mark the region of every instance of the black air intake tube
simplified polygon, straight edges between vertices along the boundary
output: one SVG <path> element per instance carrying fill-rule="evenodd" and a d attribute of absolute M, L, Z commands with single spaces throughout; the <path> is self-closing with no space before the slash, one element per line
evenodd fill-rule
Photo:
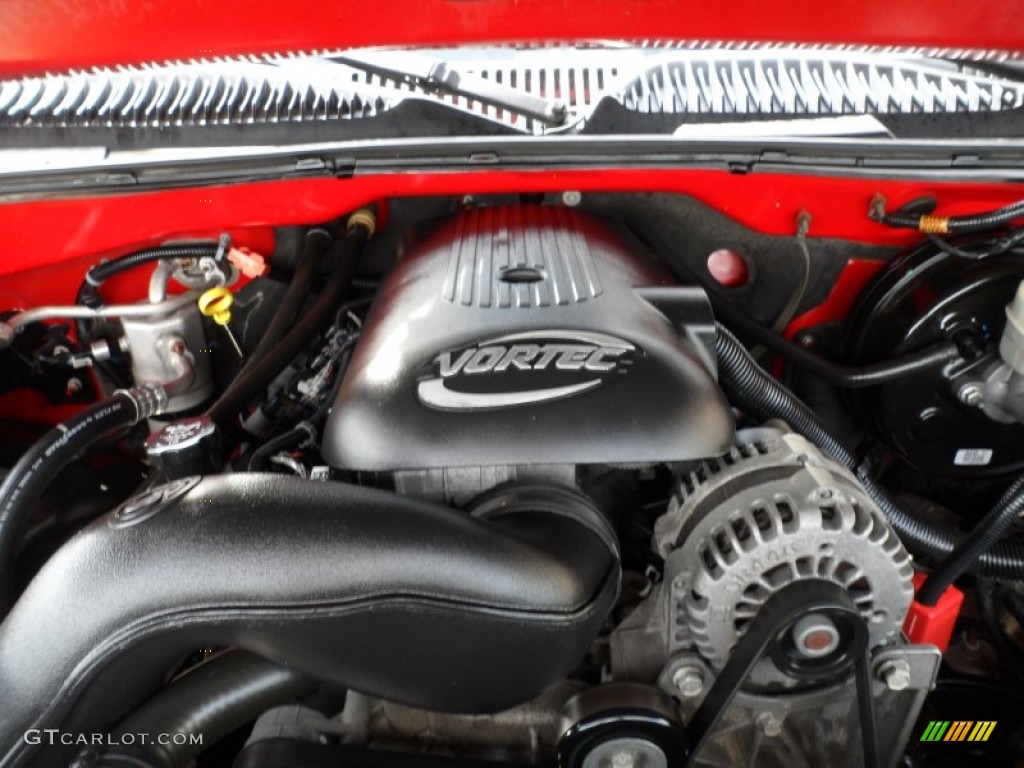
<path fill-rule="evenodd" d="M 23 737 L 29 729 L 59 728 L 74 733 L 105 731 L 158 688 L 166 672 L 194 649 L 225 644 L 251 651 L 305 675 L 419 707 L 467 713 L 497 711 L 527 701 L 578 666 L 615 600 L 619 579 L 618 548 L 606 522 L 587 500 L 569 491 L 550 489 L 542 505 L 503 510 L 501 516 L 479 519 L 446 507 L 374 489 L 271 475 L 240 474 L 179 480 L 136 498 L 82 530 L 44 566 L 0 627 L 0 767 L 60 764 L 59 748 L 46 747 L 45 754 Z"/>

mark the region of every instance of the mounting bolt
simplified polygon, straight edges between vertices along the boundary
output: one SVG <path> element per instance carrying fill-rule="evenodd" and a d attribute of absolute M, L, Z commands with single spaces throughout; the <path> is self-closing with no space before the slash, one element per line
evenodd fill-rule
<path fill-rule="evenodd" d="M 813 218 L 809 211 L 802 209 L 797 214 L 796 218 L 797 232 L 797 236 L 806 236 L 809 230 Z"/>
<path fill-rule="evenodd" d="M 872 196 L 869 205 L 869 210 L 868 215 L 872 220 L 881 221 L 886 214 L 887 202 L 886 198 L 881 193 L 877 193 Z"/>
<path fill-rule="evenodd" d="M 904 690 L 910 686 L 911 678 L 911 671 L 909 663 L 902 659 L 897 659 L 885 662 L 878 668 L 877 675 L 885 684 L 889 690 L 898 691 Z"/>
<path fill-rule="evenodd" d="M 687 664 L 682 666 L 673 673 L 672 678 L 672 683 L 681 696 L 685 698 L 692 698 L 700 695 L 704 687 L 704 670 L 698 665 Z"/>
<path fill-rule="evenodd" d="M 970 382 L 963 385 L 958 392 L 958 398 L 962 403 L 971 407 L 979 407 L 983 404 L 984 396 L 984 389 L 982 384 L 978 382 Z"/>
<path fill-rule="evenodd" d="M 778 719 L 770 712 L 762 712 L 756 717 L 755 722 L 761 729 L 764 734 L 769 737 L 776 737 L 782 732 L 782 722 Z"/>
<path fill-rule="evenodd" d="M 66 384 L 66 392 L 67 396 L 72 396 L 77 394 L 83 390 L 83 383 L 79 378 L 74 377 L 69 379 Z"/>
<path fill-rule="evenodd" d="M 579 206 L 582 200 L 582 195 L 580 191 L 572 190 L 563 192 L 562 199 L 563 204 L 569 207 L 574 207 Z"/>

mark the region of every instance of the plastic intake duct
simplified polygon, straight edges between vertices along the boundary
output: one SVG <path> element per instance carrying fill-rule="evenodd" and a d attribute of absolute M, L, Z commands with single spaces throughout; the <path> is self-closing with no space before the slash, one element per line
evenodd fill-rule
<path fill-rule="evenodd" d="M 0 766 L 54 765 L 59 747 L 33 747 L 23 736 L 30 729 L 58 728 L 73 733 L 103 732 L 158 688 L 168 671 L 198 648 L 229 645 L 248 650 L 309 676 L 417 707 L 468 713 L 497 711 L 527 701 L 580 663 L 616 597 L 619 580 L 618 547 L 607 523 L 586 499 L 567 490 L 547 489 L 542 510 L 520 507 L 481 520 L 449 508 L 375 489 L 272 475 L 240 474 L 180 480 L 137 497 L 78 533 L 42 568 L 0 628 Z"/>

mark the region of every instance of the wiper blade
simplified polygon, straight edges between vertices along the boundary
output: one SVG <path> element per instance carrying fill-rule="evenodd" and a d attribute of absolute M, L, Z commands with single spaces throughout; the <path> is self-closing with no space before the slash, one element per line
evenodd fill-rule
<path fill-rule="evenodd" d="M 552 127 L 564 125 L 570 116 L 566 105 L 562 100 L 543 98 L 461 70 L 446 61 L 419 54 L 400 51 L 357 51 L 333 56 L 325 60 L 338 62 L 353 68 L 413 86 L 421 90 L 460 96 L 537 121 Z"/>

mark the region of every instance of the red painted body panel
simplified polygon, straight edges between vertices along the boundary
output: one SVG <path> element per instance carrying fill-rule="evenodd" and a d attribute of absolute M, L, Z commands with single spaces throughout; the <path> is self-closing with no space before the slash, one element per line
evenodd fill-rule
<path fill-rule="evenodd" d="M 0 229 L 5 235 L 0 250 L 0 275 L 89 256 L 96 259 L 192 234 L 277 225 L 304 225 L 324 222 L 373 201 L 395 196 L 484 194 L 516 192 L 599 191 L 673 192 L 692 196 L 750 228 L 769 234 L 793 234 L 797 212 L 807 209 L 812 215 L 811 236 L 855 239 L 877 244 L 908 245 L 920 237 L 916 233 L 884 227 L 866 218 L 872 196 L 882 193 L 892 208 L 926 195 L 938 199 L 941 213 L 956 215 L 995 208 L 1021 198 L 1019 186 L 1003 184 L 931 183 L 770 174 L 743 175 L 711 170 L 603 170 L 599 171 L 537 171 L 416 174 L 274 182 L 86 198 L 0 204 Z M 242 242 L 259 250 L 259 243 Z"/>
<path fill-rule="evenodd" d="M 818 306 L 796 317 L 787 327 L 785 331 L 786 338 L 791 338 L 804 329 L 812 328 L 827 322 L 845 318 L 850 312 L 861 292 L 885 265 L 884 261 L 855 259 L 848 262 L 836 281 L 825 301 Z"/>
<path fill-rule="evenodd" d="M 975 0 L 971 2 L 903 0 L 868 0 L 823 4 L 815 0 L 734 0 L 726 4 L 691 0 L 389 0 L 373 3 L 292 0 L 286 3 L 263 0 L 144 0 L 4 0 L 0 5 L 0 72 L 36 72 L 97 65 L 375 45 L 434 45 L 477 42 L 620 39 L 767 41 L 1024 50 L 1023 3 L 1019 0 Z"/>
<path fill-rule="evenodd" d="M 0 309 L 71 302 L 87 267 L 99 260 L 172 239 L 231 231 L 236 243 L 266 253 L 273 248 L 271 225 L 321 223 L 365 204 L 395 196 L 481 194 L 511 192 L 605 191 L 672 192 L 695 197 L 755 230 L 771 234 L 793 234 L 797 212 L 806 209 L 813 215 L 810 236 L 848 238 L 876 244 L 911 245 L 920 237 L 916 233 L 885 228 L 865 216 L 872 196 L 881 192 L 893 207 L 922 196 L 935 196 L 943 212 L 954 214 L 992 209 L 1022 197 L 1014 185 L 950 183 L 946 184 L 771 174 L 738 175 L 720 171 L 678 170 L 605 170 L 595 171 L 437 173 L 260 183 L 187 190 L 0 204 Z M 788 332 L 843 316 L 878 262 L 851 262 L 826 303 L 796 319 Z M 57 421 L 68 409 L 47 407 L 40 395 L 18 393 L 0 399 L 0 417 Z M 144 275 L 129 274 L 111 281 L 104 291 L 112 301 L 134 301 L 144 294 Z"/>

